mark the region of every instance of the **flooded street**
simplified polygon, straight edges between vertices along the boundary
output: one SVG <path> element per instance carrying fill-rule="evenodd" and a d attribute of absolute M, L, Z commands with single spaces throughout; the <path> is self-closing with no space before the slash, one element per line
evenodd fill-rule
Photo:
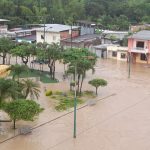
<path fill-rule="evenodd" d="M 88 72 L 83 86 L 83 90 L 96 90 L 88 84 L 88 81 L 95 78 L 102 78 L 108 80 L 108 86 L 98 89 L 98 96 L 96 105 L 83 107 L 77 111 L 77 138 L 73 140 L 73 115 L 72 111 L 60 112 L 55 111 L 51 103 L 44 93 L 44 88 L 58 90 L 62 90 L 66 91 L 69 90 L 69 80 L 62 81 L 63 65 L 58 63 L 56 69 L 56 76 L 61 82 L 57 84 L 41 84 L 41 96 L 38 101 L 45 109 L 43 113 L 39 117 L 39 119 L 32 123 L 27 123 L 17 122 L 17 127 L 19 127 L 23 124 L 30 124 L 34 127 L 31 134 L 25 135 L 19 135 L 14 138 L 13 136 L 18 134 L 12 130 L 5 134 L 0 136 L 0 150 L 93 150 L 150 150 L 150 78 L 150 68 L 145 64 L 135 64 L 131 66 L 131 79 L 128 78 L 128 66 L 126 62 L 121 62 L 113 60 L 98 60 L 95 69 L 95 75 L 90 71 Z M 5 123 L 0 125 L 5 127 L 10 129 L 10 123 Z M 3 141 L 11 137 L 12 139 L 5 141 Z M 46 65 L 43 69 L 48 69 Z"/>

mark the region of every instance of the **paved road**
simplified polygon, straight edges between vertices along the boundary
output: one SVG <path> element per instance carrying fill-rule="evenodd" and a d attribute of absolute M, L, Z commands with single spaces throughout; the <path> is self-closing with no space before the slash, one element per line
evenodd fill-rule
<path fill-rule="evenodd" d="M 103 97 L 113 94 L 114 95 L 100 101 L 94 106 L 88 106 L 78 110 L 77 115 L 77 138 L 75 139 L 72 138 L 73 126 L 73 113 L 69 114 L 63 117 L 33 130 L 32 134 L 24 136 L 19 136 L 0 145 L 0 150 L 93 150 L 150 150 L 150 83 L 149 77 L 150 73 L 150 69 L 143 65 L 134 65 L 132 68 L 131 79 L 127 79 L 127 68 L 126 63 L 117 63 L 114 61 L 109 61 L 99 60 L 99 61 L 96 67 L 96 73 L 92 76 L 90 72 L 87 75 L 87 80 L 91 79 L 91 77 L 101 77 L 106 79 L 109 81 L 109 85 L 104 88 L 99 90 L 99 94 Z M 84 89 L 90 88 L 86 83 Z"/>

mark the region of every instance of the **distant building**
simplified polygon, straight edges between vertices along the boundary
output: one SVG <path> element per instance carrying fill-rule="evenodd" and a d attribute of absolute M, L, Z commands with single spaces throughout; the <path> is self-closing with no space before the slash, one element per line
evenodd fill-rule
<path fill-rule="evenodd" d="M 93 46 L 92 52 L 96 54 L 99 58 L 103 58 L 106 59 L 107 57 L 107 47 L 113 44 L 102 44 L 100 45 Z"/>
<path fill-rule="evenodd" d="M 76 37 L 75 37 L 71 39 L 72 38 L 61 40 L 61 44 L 64 49 L 69 48 L 72 46 L 72 47 L 79 48 L 89 48 L 87 49 L 92 50 L 93 46 L 96 45 L 102 44 L 101 43 L 101 39 L 100 35 L 94 34 L 86 34 L 88 35 L 83 35 Z"/>
<path fill-rule="evenodd" d="M 7 36 L 8 27 L 7 23 L 9 20 L 4 19 L 0 19 L 0 37 Z"/>
<path fill-rule="evenodd" d="M 127 61 L 128 53 L 128 47 L 122 47 L 118 45 L 110 45 L 112 46 L 108 46 L 107 49 L 107 58 L 119 60 L 123 61 Z"/>
<path fill-rule="evenodd" d="M 95 34 L 95 30 L 96 24 L 97 23 L 85 20 L 77 20 L 76 22 L 77 26 L 80 26 L 80 35 L 93 34 Z"/>
<path fill-rule="evenodd" d="M 60 41 L 71 37 L 72 34 L 72 37 L 76 37 L 80 35 L 80 31 L 78 26 L 72 26 L 72 27 L 68 25 L 56 24 L 45 24 L 45 27 L 43 27 L 36 29 L 36 41 L 39 42 L 46 42 L 50 44 L 53 43 L 60 43 Z M 72 29 L 72 33 L 71 31 Z"/>
<path fill-rule="evenodd" d="M 140 31 L 128 37 L 128 52 L 131 53 L 132 61 L 134 63 L 138 62 L 141 63 L 149 63 L 150 61 L 150 30 L 144 30 Z"/>
<path fill-rule="evenodd" d="M 137 32 L 141 30 L 150 30 L 150 24 L 142 24 L 140 25 L 139 23 L 138 25 L 134 25 L 130 26 L 130 31 L 134 33 L 135 32 Z"/>
<path fill-rule="evenodd" d="M 128 34 L 128 32 L 126 31 L 117 31 L 103 30 L 102 33 L 102 44 L 119 44 L 119 42 L 123 40 Z"/>

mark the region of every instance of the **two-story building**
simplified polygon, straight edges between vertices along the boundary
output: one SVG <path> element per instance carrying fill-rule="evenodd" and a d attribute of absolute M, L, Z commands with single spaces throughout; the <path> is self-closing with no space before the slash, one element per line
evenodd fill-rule
<path fill-rule="evenodd" d="M 73 37 L 71 38 L 76 37 L 80 35 L 80 30 L 78 26 L 73 26 L 58 24 L 45 24 L 45 27 L 43 27 L 36 29 L 36 40 L 37 44 L 39 42 L 46 42 L 50 44 L 55 43 L 60 43 L 61 40 L 69 38 L 72 36 Z"/>
<path fill-rule="evenodd" d="M 131 54 L 132 62 L 135 63 L 149 63 L 150 61 L 150 30 L 142 30 L 144 31 L 140 31 L 128 37 L 128 53 Z"/>

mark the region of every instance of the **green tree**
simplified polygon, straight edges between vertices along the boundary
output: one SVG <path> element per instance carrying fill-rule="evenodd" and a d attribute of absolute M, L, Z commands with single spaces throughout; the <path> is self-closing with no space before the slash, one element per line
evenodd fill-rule
<path fill-rule="evenodd" d="M 3 62 L 1 63 L 5 64 L 6 57 L 9 52 L 10 54 L 10 50 L 13 48 L 14 44 L 9 38 L 7 38 L 3 37 L 5 38 L 0 38 L 0 57 L 2 57 Z"/>
<path fill-rule="evenodd" d="M 97 92 L 100 85 L 102 87 L 107 85 L 107 81 L 103 79 L 94 79 L 90 81 L 89 80 L 89 84 L 95 87 L 96 89 L 96 94 L 97 96 Z"/>
<path fill-rule="evenodd" d="M 37 51 L 37 56 L 39 60 L 43 61 L 47 61 L 50 72 L 50 77 L 53 79 L 55 79 L 55 72 L 56 66 L 55 68 L 56 61 L 61 59 L 61 55 L 62 51 L 60 45 L 58 43 L 54 43 L 49 45 L 46 43 L 40 44 L 39 42 L 38 46 L 39 44 L 39 47 Z"/>
<path fill-rule="evenodd" d="M 19 81 L 19 78 L 21 74 L 29 70 L 27 66 L 23 65 L 15 64 L 17 65 L 10 65 L 12 66 L 8 69 L 11 70 L 13 78 L 14 80 L 16 76 L 18 81 Z"/>
<path fill-rule="evenodd" d="M 31 54 L 30 51 L 30 44 L 28 43 L 21 43 L 21 44 L 16 46 L 16 47 L 11 50 L 11 52 L 14 56 L 18 56 L 21 57 L 22 61 L 26 66 L 29 60 L 30 54 Z"/>
<path fill-rule="evenodd" d="M 17 100 L 6 103 L 4 109 L 5 112 L 8 113 L 8 114 L 13 121 L 14 122 L 13 125 L 14 130 L 16 127 L 16 122 L 17 120 L 32 121 L 36 118 L 35 117 L 39 115 L 39 113 L 41 113 L 43 109 L 40 107 L 41 106 L 34 101 L 32 100 L 21 99 L 17 99 Z"/>
<path fill-rule="evenodd" d="M 72 48 L 73 49 L 69 49 L 63 52 L 65 53 L 63 55 L 64 63 L 68 64 L 68 68 L 67 72 L 71 74 L 73 74 L 74 78 L 75 81 L 75 71 L 76 69 L 77 79 L 77 83 L 78 89 L 77 87 L 77 92 L 81 94 L 82 90 L 83 82 L 86 76 L 86 72 L 91 69 L 94 71 L 94 66 L 97 60 L 96 54 L 92 53 L 86 49 L 82 49 Z"/>
<path fill-rule="evenodd" d="M 18 95 L 20 91 L 19 92 L 18 83 L 17 82 L 10 79 L 8 79 L 0 78 L 0 105 L 6 100 L 11 99 L 15 99 Z"/>
<path fill-rule="evenodd" d="M 30 98 L 33 99 L 35 96 L 37 100 L 39 98 L 40 88 L 39 90 L 40 86 L 39 83 L 33 81 L 33 80 L 28 79 L 24 79 L 22 80 L 23 88 L 22 90 L 25 97 L 26 99 L 30 94 Z"/>

